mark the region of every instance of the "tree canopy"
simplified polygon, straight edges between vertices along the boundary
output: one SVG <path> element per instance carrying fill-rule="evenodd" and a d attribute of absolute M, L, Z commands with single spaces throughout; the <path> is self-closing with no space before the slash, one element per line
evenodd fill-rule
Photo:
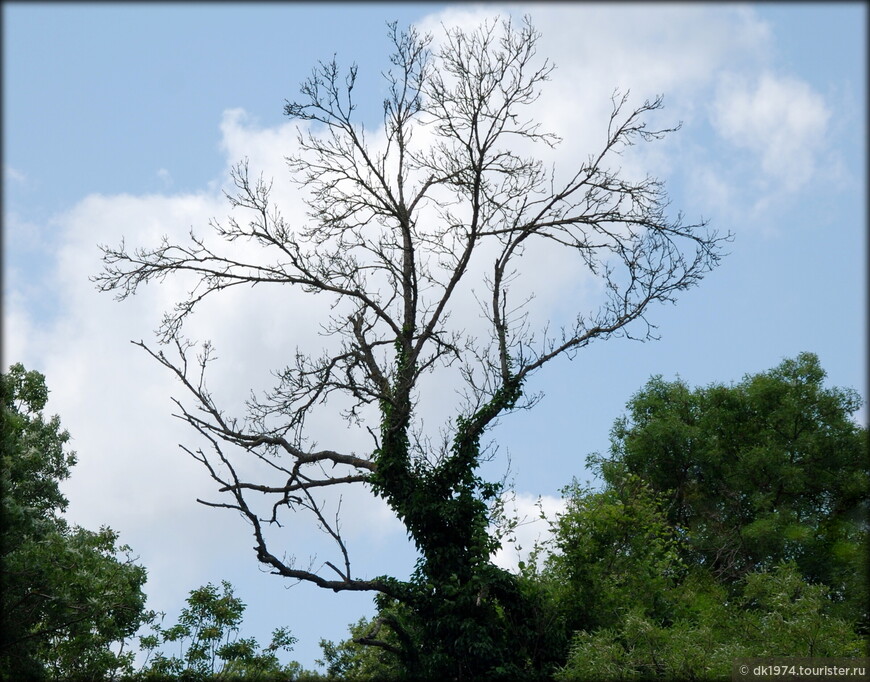
<path fill-rule="evenodd" d="M 274 680 L 294 679 L 301 669 L 295 662 L 282 667 L 275 652 L 283 650 L 289 651 L 297 640 L 284 627 L 274 630 L 270 644 L 262 650 L 254 637 L 238 637 L 246 606 L 234 593 L 232 585 L 227 581 L 222 581 L 220 590 L 211 583 L 191 591 L 175 625 L 165 628 L 156 620 L 150 624 L 152 632 L 140 638 L 140 646 L 147 656 L 137 679 L 183 679 L 187 680 L 230 679 L 247 680 L 265 679 Z M 181 655 L 167 654 L 160 648 L 164 645 L 177 646 Z"/>
<path fill-rule="evenodd" d="M 574 641 L 559 680 L 652 677 L 671 679 L 729 679 L 735 658 L 765 656 L 867 657 L 867 611 L 868 507 L 870 496 L 867 429 L 850 418 L 863 402 L 854 390 L 824 387 L 825 374 L 815 354 L 803 353 L 769 371 L 747 376 L 739 383 L 692 389 L 680 380 L 668 382 L 656 375 L 629 401 L 627 415 L 615 421 L 609 457 L 594 455 L 588 460 L 604 481 L 600 492 L 573 485 L 565 489 L 567 508 L 554 525 L 555 546 L 541 579 L 555 586 L 554 608 L 561 613 Z"/>
<path fill-rule="evenodd" d="M 713 385 L 692 390 L 680 381 L 667 382 L 656 376 L 628 403 L 628 414 L 613 427 L 611 456 L 600 464 L 605 481 L 618 480 L 624 470 L 644 479 L 655 492 L 665 496 L 668 522 L 688 540 L 683 545 L 686 560 L 703 564 L 728 581 L 737 580 L 752 570 L 769 569 L 781 561 L 793 561 L 808 580 L 827 584 L 836 598 L 867 622 L 866 545 L 870 489 L 867 431 L 850 418 L 863 402 L 856 390 L 824 387 L 825 374 L 815 354 L 803 353 L 768 371 L 746 377 L 735 386 Z"/>
<path fill-rule="evenodd" d="M 2 465 L 0 479 L 2 499 L 2 530 L 0 534 L 0 611 L 2 615 L 0 650 L 0 676 L 4 679 L 27 679 L 72 677 L 101 679 L 116 672 L 129 670 L 133 654 L 123 646 L 146 620 L 144 587 L 146 570 L 134 561 L 129 547 L 117 544 L 118 535 L 106 526 L 95 532 L 69 525 L 62 515 L 69 503 L 58 487 L 76 462 L 75 453 L 66 450 L 70 435 L 62 429 L 57 415 L 46 420 L 43 411 L 49 395 L 44 376 L 15 363 L 0 379 L 2 394 Z"/>

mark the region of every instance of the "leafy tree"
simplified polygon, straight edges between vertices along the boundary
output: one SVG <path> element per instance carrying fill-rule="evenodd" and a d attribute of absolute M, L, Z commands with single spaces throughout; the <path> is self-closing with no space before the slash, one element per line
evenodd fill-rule
<path fill-rule="evenodd" d="M 629 403 L 629 416 L 616 422 L 610 458 L 591 456 L 588 463 L 605 481 L 602 491 L 572 485 L 565 489 L 567 508 L 552 524 L 555 540 L 540 580 L 553 586 L 556 607 L 574 638 L 558 679 L 729 679 L 734 658 L 757 656 L 866 656 L 866 564 L 867 541 L 867 430 L 848 419 L 861 403 L 855 391 L 822 388 L 823 373 L 815 356 L 803 354 L 766 373 L 746 377 L 739 385 L 691 390 L 681 382 L 666 383 L 656 376 Z"/>
<path fill-rule="evenodd" d="M 0 472 L 2 507 L 0 611 L 2 615 L 2 640 L 0 644 L 0 677 L 7 679 L 34 679 L 47 676 L 103 679 L 112 674 L 130 670 L 133 653 L 124 651 L 125 642 L 147 618 L 142 587 L 146 579 L 146 569 L 134 563 L 129 547 L 117 545 L 117 534 L 105 527 L 96 532 L 68 525 L 61 515 L 68 503 L 58 484 L 69 476 L 76 455 L 66 449 L 70 434 L 62 430 L 57 415 L 48 420 L 42 414 L 49 394 L 43 375 L 15 363 L 0 379 L 2 395 L 2 468 Z"/>
<path fill-rule="evenodd" d="M 669 617 L 666 596 L 686 572 L 679 556 L 678 537 L 663 513 L 659 499 L 639 477 L 630 474 L 598 493 L 575 484 L 564 489 L 566 508 L 553 525 L 555 551 L 547 559 L 547 574 L 559 587 L 559 601 L 563 606 L 566 625 L 572 630 L 591 630 L 611 626 L 620 621 L 629 605 L 646 616 L 662 619 Z"/>
<path fill-rule="evenodd" d="M 656 376 L 628 403 L 629 414 L 614 426 L 610 458 L 600 463 L 605 481 L 619 480 L 626 471 L 645 479 L 654 491 L 665 496 L 668 522 L 683 536 L 686 561 L 707 566 L 727 581 L 792 560 L 807 580 L 826 584 L 845 618 L 867 621 L 868 594 L 866 576 L 870 474 L 867 430 L 849 418 L 863 403 L 855 390 L 823 387 L 825 374 L 815 354 L 803 353 L 769 371 L 750 376 L 733 386 L 715 385 L 691 390 L 681 381 L 667 382 Z"/>
<path fill-rule="evenodd" d="M 388 631 L 388 627 L 373 619 L 362 618 L 349 627 L 351 638 L 338 643 L 327 640 L 321 640 L 320 645 L 323 652 L 323 658 L 318 660 L 318 664 L 325 666 L 328 676 L 345 680 L 389 680 L 402 679 L 402 670 L 394 651 L 400 649 L 400 643 L 394 633 Z M 360 643 L 365 637 L 372 638 L 376 637 L 390 648 L 370 646 Z M 375 631 L 379 627 L 385 631 Z"/>
<path fill-rule="evenodd" d="M 261 650 L 255 638 L 239 638 L 238 635 L 246 606 L 233 592 L 232 584 L 222 580 L 221 590 L 211 584 L 192 590 L 181 612 L 178 623 L 168 628 L 163 628 L 159 622 L 152 623 L 152 634 L 140 637 L 140 647 L 149 655 L 139 675 L 145 679 L 164 679 L 171 677 L 186 680 L 225 679 L 268 680 L 297 679 L 302 672 L 298 665 L 282 666 L 276 655 L 279 650 L 290 651 L 297 640 L 284 628 L 276 629 L 268 646 Z M 161 645 L 170 643 L 179 647 L 179 654 L 168 655 L 158 650 Z"/>
<path fill-rule="evenodd" d="M 662 595 L 673 603 L 674 619 L 667 622 L 652 616 L 637 602 L 627 601 L 622 616 L 610 626 L 575 634 L 566 665 L 554 676 L 558 680 L 676 679 L 685 680 L 731 679 L 731 666 L 735 658 L 767 656 L 822 657 L 861 657 L 867 654 L 866 641 L 854 630 L 854 624 L 832 615 L 826 586 L 808 584 L 800 575 L 793 563 L 783 563 L 772 570 L 749 573 L 740 582 L 736 596 L 701 571 L 696 576 Z"/>
<path fill-rule="evenodd" d="M 514 577 L 526 610 L 505 623 L 507 640 L 516 642 L 526 656 L 524 679 L 549 679 L 549 672 L 564 663 L 570 640 L 570 633 L 566 626 L 561 602 L 564 592 L 556 581 L 545 579 L 538 573 L 536 562 L 534 558 L 520 566 L 520 574 Z M 409 617 L 402 605 L 395 602 L 385 603 L 383 599 L 376 615 L 373 619 L 361 619 L 349 627 L 351 637 L 338 643 L 322 639 L 320 644 L 324 655 L 318 663 L 325 666 L 330 678 L 354 680 L 380 680 L 405 679 L 407 671 L 402 664 L 402 643 L 391 623 L 408 621 Z M 407 629 L 399 631 L 412 638 L 413 645 L 420 648 L 427 647 L 422 631 Z"/>
<path fill-rule="evenodd" d="M 620 335 L 652 338 L 649 310 L 697 284 L 719 262 L 721 238 L 668 213 L 668 195 L 656 178 L 634 179 L 614 170 L 616 158 L 627 146 L 663 137 L 673 129 L 649 128 L 646 118 L 663 105 L 660 97 L 630 110 L 627 95 L 615 94 L 600 148 L 568 171 L 546 171 L 543 161 L 525 153 L 538 145 L 553 147 L 560 140 L 528 118 L 524 110 L 536 100 L 553 67 L 535 56 L 538 34 L 527 19 L 521 24 L 489 22 L 474 30 L 450 29 L 434 50 L 429 37 L 391 27 L 392 68 L 386 75 L 383 145 L 369 141 L 355 117 L 356 66 L 343 73 L 335 61 L 319 64 L 301 88 L 301 101 L 286 103 L 285 114 L 303 122 L 298 154 L 288 159 L 294 180 L 308 191 L 309 225 L 289 225 L 271 201 L 269 183 L 251 179 L 245 162 L 232 173 L 237 192 L 228 197 L 235 214 L 208 238 L 192 234 L 190 243 L 163 243 L 153 248 L 102 247 L 105 267 L 94 281 L 123 300 L 145 283 L 177 274 L 196 278 L 191 294 L 166 315 L 157 338 L 166 351 L 137 343 L 179 378 L 193 406 L 177 400 L 179 415 L 205 438 L 207 448 L 187 451 L 205 466 L 226 499 L 205 504 L 237 510 L 252 524 L 257 558 L 275 573 L 330 589 L 374 591 L 380 608 L 378 623 L 396 635 L 396 643 L 372 637 L 365 644 L 395 650 L 407 672 L 421 677 L 458 678 L 527 674 L 537 667 L 537 644 L 524 638 L 531 595 L 516 577 L 490 563 L 499 542 L 487 530 L 501 488 L 478 475 L 488 429 L 502 416 L 536 402 L 526 387 L 540 367 L 597 341 Z M 324 332 L 334 343 L 289 359 L 274 390 L 251 398 L 247 416 L 235 419 L 224 412 L 206 386 L 206 370 L 215 357 L 210 341 L 200 349 L 182 333 L 183 323 L 205 299 L 232 286 L 279 285 L 317 296 L 333 312 Z M 411 579 L 363 578 L 353 569 L 337 516 L 327 511 L 324 492 L 345 485 L 365 485 L 389 504 L 417 547 L 420 557 Z M 600 282 L 604 297 L 598 310 L 573 312 L 565 324 L 532 329 L 517 281 L 525 253 L 560 248 Z M 308 513 L 335 543 L 336 560 L 320 563 L 328 574 L 298 566 L 272 547 L 267 530 L 286 512 Z M 360 454 L 310 446 L 309 418 L 320 409 L 341 411 L 351 427 L 367 428 L 373 444 Z M 427 372 L 440 372 L 461 384 L 455 415 L 437 436 L 424 431 L 417 405 Z M 450 316 L 472 294 L 480 301 L 486 333 L 472 334 Z M 264 248 L 264 258 L 244 260 L 230 246 L 236 240 L 252 241 Z M 247 480 L 238 458 L 248 456 L 267 468 L 266 480 Z"/>

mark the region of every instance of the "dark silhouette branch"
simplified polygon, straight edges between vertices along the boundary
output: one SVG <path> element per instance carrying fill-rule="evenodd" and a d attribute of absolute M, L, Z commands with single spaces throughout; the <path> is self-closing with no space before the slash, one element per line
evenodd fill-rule
<path fill-rule="evenodd" d="M 539 368 L 560 358 L 570 358 L 592 342 L 616 336 L 652 340 L 655 327 L 647 318 L 655 304 L 672 302 L 719 264 L 724 238 L 671 212 L 663 182 L 654 178 L 631 179 L 614 168 L 617 157 L 633 145 L 659 140 L 680 127 L 650 129 L 646 118 L 664 105 L 660 96 L 631 109 L 629 94 L 615 92 L 601 147 L 557 181 L 541 159 L 520 154 L 516 149 L 555 148 L 561 140 L 526 115 L 554 68 L 536 56 L 538 34 L 527 19 L 519 26 L 489 21 L 475 31 L 449 30 L 437 50 L 429 37 L 390 27 L 393 52 L 380 142 L 371 142 L 355 116 L 356 65 L 343 72 L 335 61 L 320 63 L 301 87 L 301 101 L 286 103 L 285 114 L 304 123 L 296 153 L 286 159 L 294 181 L 307 193 L 308 222 L 291 226 L 271 203 L 271 183 L 250 177 L 246 160 L 231 171 L 235 191 L 226 195 L 234 215 L 224 223 L 211 221 L 209 240 L 191 233 L 187 242 L 177 245 L 165 237 L 156 248 L 101 247 L 105 268 L 94 279 L 100 291 L 113 291 L 120 300 L 136 293 L 140 285 L 177 275 L 193 277 L 193 288 L 164 318 L 157 340 L 173 354 L 135 343 L 176 376 L 188 396 L 175 413 L 211 445 L 207 450 L 183 448 L 207 469 L 224 501 L 202 503 L 241 512 L 253 529 L 256 557 L 276 574 L 335 590 L 370 590 L 392 597 L 419 614 L 437 611 L 438 595 L 419 586 L 458 583 L 480 615 L 511 592 L 489 558 L 498 544 L 487 528 L 499 486 L 483 482 L 475 472 L 488 451 L 480 440 L 500 417 L 538 402 L 526 389 Z M 268 393 L 250 398 L 244 418 L 225 415 L 205 385 L 206 368 L 214 359 L 211 343 L 204 343 L 193 358 L 194 344 L 181 334 L 184 323 L 207 297 L 234 287 L 278 284 L 321 299 L 333 312 L 322 332 L 336 343 L 312 354 L 297 351 Z M 316 493 L 347 485 L 365 485 L 389 504 L 422 554 L 418 582 L 355 578 L 337 511 L 333 519 Z M 528 312 L 534 298 L 517 294 L 515 282 L 528 248 L 539 244 L 576 257 L 578 268 L 598 278 L 605 293 L 597 309 L 579 311 L 560 328 L 533 328 Z M 322 564 L 332 572 L 328 579 L 271 553 L 262 524 L 279 525 L 283 513 L 308 513 L 330 540 L 338 556 Z M 350 424 L 365 426 L 374 443 L 362 454 L 308 446 L 307 416 L 335 395 L 351 402 L 343 414 Z M 444 372 L 459 380 L 462 398 L 436 449 L 423 431 L 417 406 L 423 373 Z M 470 292 L 480 303 L 485 332 L 473 335 L 450 319 Z M 359 642 L 410 655 L 409 635 L 394 623 L 402 648 L 377 638 L 382 620 Z M 239 239 L 261 245 L 263 261 L 240 260 L 228 245 Z M 265 481 L 243 480 L 238 462 L 254 463 L 268 472 Z M 272 510 L 265 520 L 251 507 L 254 499 L 268 498 Z M 482 281 L 469 282 L 484 255 L 490 265 Z"/>

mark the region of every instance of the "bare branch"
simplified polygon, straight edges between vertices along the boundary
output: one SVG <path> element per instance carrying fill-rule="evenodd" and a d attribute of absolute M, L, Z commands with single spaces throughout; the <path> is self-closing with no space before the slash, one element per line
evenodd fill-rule
<path fill-rule="evenodd" d="M 665 186 L 658 178 L 626 178 L 615 161 L 631 146 L 658 140 L 680 128 L 650 128 L 649 117 L 664 106 L 660 96 L 632 108 L 629 93 L 614 92 L 600 147 L 559 176 L 528 150 L 556 148 L 560 137 L 542 129 L 529 113 L 554 67 L 537 56 L 538 34 L 527 17 L 520 25 L 493 20 L 472 31 L 449 29 L 437 50 L 429 37 L 389 27 L 394 50 L 386 80 L 382 131 L 369 137 L 356 115 L 357 66 L 342 70 L 335 59 L 319 63 L 300 89 L 300 101 L 287 101 L 284 113 L 301 122 L 297 149 L 286 158 L 291 177 L 306 192 L 307 221 L 289 225 L 271 201 L 271 182 L 250 176 L 247 160 L 232 169 L 231 218 L 209 222 L 209 234 L 174 243 L 167 236 L 152 248 L 102 247 L 104 270 L 94 278 L 97 288 L 124 300 L 144 284 L 180 275 L 194 282 L 184 299 L 166 314 L 157 336 L 166 352 L 135 342 L 179 380 L 188 399 L 175 401 L 177 413 L 208 445 L 207 450 L 183 448 L 206 468 L 223 498 L 204 504 L 239 511 L 252 527 L 257 558 L 277 574 L 335 590 L 376 590 L 423 614 L 440 597 L 425 585 L 455 584 L 482 610 L 507 595 L 489 557 L 499 541 L 487 531 L 500 486 L 480 480 L 476 469 L 492 451 L 480 440 L 499 418 L 534 405 L 540 396 L 528 388 L 539 368 L 613 335 L 652 340 L 655 328 L 648 317 L 657 303 L 673 302 L 719 264 L 724 237 L 671 211 Z M 216 360 L 210 342 L 196 348 L 181 332 L 184 324 L 206 298 L 234 287 L 276 284 L 324 301 L 331 313 L 321 332 L 333 341 L 309 353 L 298 350 L 274 374 L 277 384 L 249 398 L 244 417 L 228 416 L 206 386 L 206 369 Z M 341 527 L 339 490 L 362 484 L 384 499 L 404 524 L 421 555 L 414 581 L 356 578 Z M 541 245 L 576 259 L 577 269 L 597 278 L 605 294 L 588 309 L 578 309 L 566 320 L 533 325 L 534 296 L 519 292 L 518 279 L 530 275 L 525 254 Z M 279 528 L 286 513 L 308 514 L 327 538 L 335 554 L 319 566 L 330 570 L 329 578 L 272 553 L 263 530 Z M 343 417 L 372 437 L 360 453 L 313 445 L 309 415 L 340 397 Z M 442 372 L 459 381 L 457 410 L 435 437 L 425 431 L 417 406 L 424 373 Z M 371 631 L 356 641 L 408 656 L 412 641 L 396 620 L 377 620 Z M 451 317 L 472 293 L 480 302 L 483 332 L 465 329 Z M 245 260 L 230 245 L 239 240 L 260 245 L 263 259 Z M 385 622 L 401 638 L 401 649 L 376 637 Z M 487 269 L 483 282 L 469 282 L 481 261 Z M 261 515 L 254 500 L 268 504 Z"/>

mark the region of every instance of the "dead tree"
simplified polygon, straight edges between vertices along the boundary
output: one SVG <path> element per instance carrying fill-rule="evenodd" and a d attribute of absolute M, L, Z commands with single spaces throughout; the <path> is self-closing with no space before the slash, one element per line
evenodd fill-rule
<path fill-rule="evenodd" d="M 536 57 L 537 34 L 527 18 L 520 27 L 492 21 L 472 32 L 448 29 L 438 49 L 414 30 L 389 32 L 394 46 L 383 118 L 385 143 L 372 145 L 354 116 L 355 65 L 344 74 L 334 61 L 319 64 L 301 88 L 302 101 L 286 103 L 286 115 L 305 122 L 297 154 L 287 159 L 294 179 L 308 192 L 309 224 L 288 224 L 270 201 L 270 186 L 250 177 L 246 162 L 236 166 L 231 206 L 250 214 L 250 220 L 211 224 L 226 248 L 216 249 L 192 234 L 189 243 L 134 249 L 102 247 L 105 268 L 94 281 L 123 300 L 141 285 L 180 272 L 195 276 L 196 288 L 165 317 L 158 339 L 172 353 L 137 343 L 180 379 L 189 401 L 176 400 L 178 416 L 200 433 L 207 447 L 189 451 L 216 480 L 225 501 L 202 503 L 240 511 L 252 525 L 257 558 L 275 573 L 337 591 L 362 589 L 380 594 L 381 620 L 397 633 L 400 646 L 377 639 L 374 632 L 359 641 L 397 651 L 416 673 L 460 677 L 484 674 L 521 657 L 505 623 L 521 620 L 521 605 L 512 576 L 489 562 L 499 542 L 486 530 L 499 486 L 480 479 L 481 439 L 497 418 L 534 402 L 525 389 L 535 372 L 547 363 L 616 334 L 650 339 L 653 327 L 646 319 L 651 307 L 697 284 L 719 260 L 723 238 L 668 212 L 668 198 L 661 180 L 630 180 L 611 168 L 612 158 L 628 146 L 661 138 L 676 129 L 650 129 L 647 115 L 663 106 L 660 97 L 630 110 L 627 95 L 616 94 L 601 148 L 568 173 L 548 172 L 541 161 L 516 150 L 556 146 L 560 140 L 524 116 L 553 68 Z M 323 355 L 297 353 L 272 391 L 250 402 L 248 415 L 231 419 L 215 403 L 204 382 L 211 346 L 194 355 L 194 344 L 182 335 L 182 324 L 205 298 L 233 286 L 289 286 L 320 297 L 334 310 L 327 330 L 336 345 Z M 357 578 L 337 520 L 324 512 L 323 489 L 362 484 L 387 501 L 415 543 L 421 557 L 412 581 Z M 527 301 L 514 300 L 513 277 L 526 250 L 544 241 L 576 256 L 578 265 L 601 279 L 606 294 L 597 310 L 583 311 L 558 331 L 530 328 Z M 370 450 L 360 453 L 306 447 L 305 418 L 317 404 L 337 394 L 351 400 L 345 417 L 352 420 L 376 414 Z M 302 569 L 268 544 L 265 529 L 287 512 L 309 512 L 336 544 L 336 560 Z M 418 437 L 415 402 L 424 372 L 454 371 L 465 393 L 439 444 Z M 487 274 L 475 283 L 488 333 L 472 338 L 450 320 L 450 311 L 485 257 Z M 255 263 L 235 259 L 228 243 L 253 239 L 272 259 Z M 237 472 L 239 457 L 256 457 L 274 474 L 269 481 L 249 481 Z M 252 498 L 272 497 L 271 514 L 258 514 Z M 425 654 L 414 643 L 426 640 Z"/>

